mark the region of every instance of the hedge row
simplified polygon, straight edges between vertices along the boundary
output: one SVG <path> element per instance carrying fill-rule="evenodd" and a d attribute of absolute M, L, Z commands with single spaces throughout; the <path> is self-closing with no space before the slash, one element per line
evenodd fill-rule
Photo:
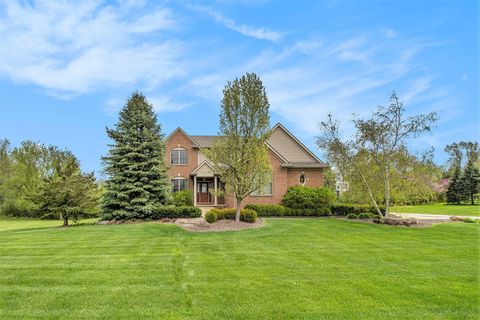
<path fill-rule="evenodd" d="M 325 216 L 333 214 L 336 215 L 341 215 L 356 214 L 354 215 L 365 214 L 375 212 L 375 209 L 371 206 L 367 205 L 347 204 L 333 205 L 329 208 L 321 207 L 314 209 L 294 209 L 288 208 L 282 205 L 273 205 L 251 204 L 247 204 L 244 208 L 253 210 L 257 212 L 258 216 L 263 217 L 286 216 Z M 380 210 L 385 214 L 385 208 L 380 205 Z"/>
<path fill-rule="evenodd" d="M 343 215 L 345 216 L 351 213 L 354 214 L 368 213 L 372 213 L 376 212 L 376 210 L 373 206 L 369 205 L 355 204 L 336 204 L 331 206 L 331 210 L 333 214 L 338 215 Z M 379 206 L 380 210 L 381 210 L 382 214 L 385 214 L 385 210 L 386 210 L 384 206 Z"/>
<path fill-rule="evenodd" d="M 232 208 L 228 208 L 224 209 L 212 209 L 207 212 L 205 216 L 205 220 L 209 223 L 217 222 L 215 221 L 219 220 L 227 219 L 230 220 L 234 220 L 236 215 L 236 209 Z M 256 211 L 250 209 L 244 208 L 246 209 L 241 209 L 240 214 L 240 220 L 246 222 L 252 223 L 256 222 L 258 216 Z"/>
<path fill-rule="evenodd" d="M 352 213 L 350 213 L 345 216 L 349 219 L 367 219 L 378 218 L 378 214 L 368 213 L 362 213 L 358 214 Z"/>
<path fill-rule="evenodd" d="M 102 220 L 130 220 L 134 219 L 153 220 L 158 220 L 164 218 L 195 218 L 201 216 L 201 209 L 199 208 L 188 206 L 163 206 L 151 212 L 139 213 L 122 212 L 120 211 L 116 213 L 102 215 Z"/>
<path fill-rule="evenodd" d="M 324 216 L 331 215 L 330 208 L 326 207 L 321 207 L 314 209 L 296 209 L 288 208 L 282 205 L 270 205 L 250 204 L 245 205 L 245 209 L 253 210 L 257 212 L 258 216 L 262 217 L 281 216 Z"/>

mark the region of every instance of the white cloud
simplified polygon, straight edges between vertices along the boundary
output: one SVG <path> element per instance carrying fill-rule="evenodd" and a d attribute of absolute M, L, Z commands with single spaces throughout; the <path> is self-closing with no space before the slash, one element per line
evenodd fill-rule
<path fill-rule="evenodd" d="M 243 35 L 255 38 L 262 40 L 266 40 L 270 41 L 275 42 L 279 40 L 283 37 L 283 34 L 279 32 L 273 31 L 263 28 L 253 27 L 248 25 L 242 24 L 237 24 L 233 19 L 229 18 L 214 10 L 210 8 L 202 6 L 188 6 L 193 10 L 207 14 L 219 23 L 230 29 L 239 33 Z"/>
<path fill-rule="evenodd" d="M 0 37 L 2 41 L 0 48 L 0 72 L 18 82 L 35 84 L 54 94 L 61 95 L 75 95 L 107 87 L 134 84 L 138 83 L 149 88 L 184 73 L 182 65 L 179 60 L 183 52 L 183 44 L 179 41 L 162 39 L 162 32 L 176 28 L 176 23 L 169 10 L 162 8 L 140 10 L 143 4 L 131 1 L 123 6 L 103 5 L 96 1 L 73 2 L 46 1 L 30 3 L 7 1 L 0 5 L 3 10 L 3 14 L 0 19 Z M 135 5 L 138 13 L 133 15 L 124 8 Z M 156 37 L 157 41 L 143 41 L 144 37 Z"/>

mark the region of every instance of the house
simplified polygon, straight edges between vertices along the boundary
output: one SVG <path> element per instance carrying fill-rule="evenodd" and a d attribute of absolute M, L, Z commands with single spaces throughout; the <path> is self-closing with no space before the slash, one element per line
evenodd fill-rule
<path fill-rule="evenodd" d="M 201 151 L 201 148 L 209 148 L 218 136 L 189 135 L 182 128 L 176 128 L 166 139 L 166 162 L 168 166 L 168 174 L 171 179 L 173 191 L 188 189 L 192 191 L 194 196 L 194 205 L 202 207 L 234 207 L 234 200 L 232 196 L 218 197 L 211 191 L 222 187 L 220 179 L 206 157 Z M 243 204 L 251 203 L 260 204 L 279 204 L 288 187 L 297 185 L 314 186 L 323 186 L 323 171 L 329 166 L 324 163 L 279 122 L 272 128 L 271 135 L 266 144 L 268 148 L 270 163 L 272 170 L 272 178 L 270 183 L 264 188 L 263 192 L 254 192 L 244 200 Z"/>

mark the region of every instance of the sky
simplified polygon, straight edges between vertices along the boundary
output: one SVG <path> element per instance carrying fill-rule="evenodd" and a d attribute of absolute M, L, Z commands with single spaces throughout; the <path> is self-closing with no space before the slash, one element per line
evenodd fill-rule
<path fill-rule="evenodd" d="M 27 139 L 69 149 L 79 158 L 83 170 L 101 173 L 101 157 L 108 151 L 105 128 L 114 126 L 120 110 L 131 93 L 140 90 L 153 105 L 163 132 L 167 135 L 179 126 L 192 135 L 217 135 L 222 91 L 226 83 L 254 71 L 261 79 L 269 96 L 272 126 L 279 121 L 322 158 L 322 151 L 316 147 L 315 141 L 320 132 L 318 125 L 330 113 L 340 120 L 345 137 L 352 133 L 351 115 L 367 116 L 379 105 L 387 105 L 394 90 L 403 102 L 408 115 L 438 111 L 439 120 L 432 132 L 407 143 L 416 154 L 434 146 L 436 163 L 443 163 L 448 156 L 442 150 L 447 143 L 463 140 L 479 140 L 479 3 L 473 0 L 441 1 L 277 1 L 255 0 L 167 1 L 33 1 L 0 0 L 0 138 L 8 138 L 14 146 Z"/>

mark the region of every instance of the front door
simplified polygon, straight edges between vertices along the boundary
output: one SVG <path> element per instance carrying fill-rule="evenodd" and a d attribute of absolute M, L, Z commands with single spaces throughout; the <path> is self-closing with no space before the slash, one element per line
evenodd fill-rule
<path fill-rule="evenodd" d="M 198 192 L 197 195 L 197 199 L 198 203 L 203 203 L 203 204 L 207 203 L 211 203 L 211 197 L 210 192 L 211 186 L 211 182 L 198 182 L 197 188 Z"/>

